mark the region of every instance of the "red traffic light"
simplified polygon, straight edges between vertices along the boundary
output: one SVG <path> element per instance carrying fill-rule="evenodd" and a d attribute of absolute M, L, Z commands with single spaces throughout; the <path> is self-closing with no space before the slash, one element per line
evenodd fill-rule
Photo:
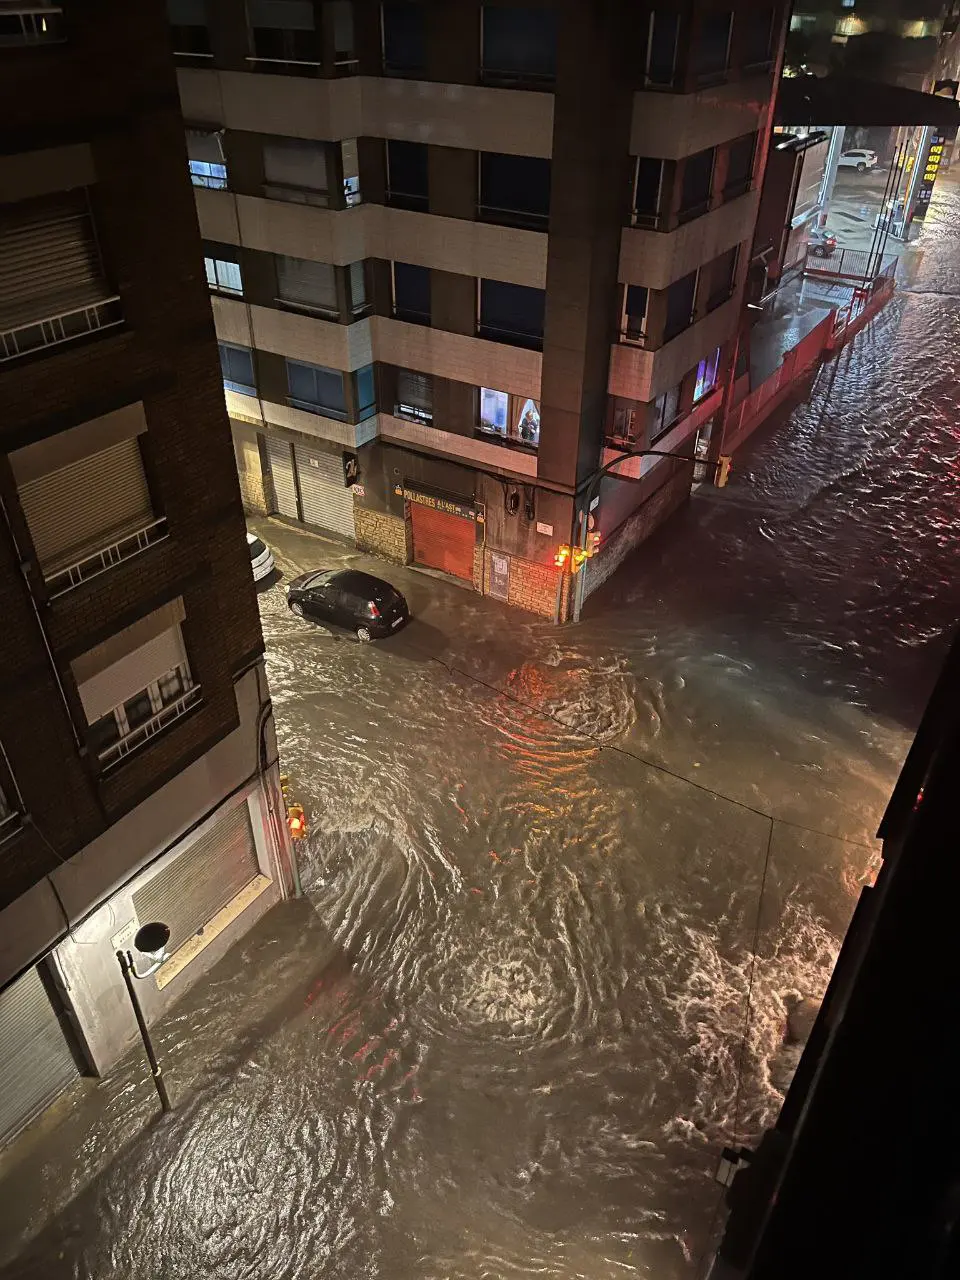
<path fill-rule="evenodd" d="M 301 806 L 297 805 L 293 805 L 288 808 L 287 818 L 288 828 L 292 839 L 300 839 L 306 836 L 307 832 L 307 826 L 304 812 Z"/>

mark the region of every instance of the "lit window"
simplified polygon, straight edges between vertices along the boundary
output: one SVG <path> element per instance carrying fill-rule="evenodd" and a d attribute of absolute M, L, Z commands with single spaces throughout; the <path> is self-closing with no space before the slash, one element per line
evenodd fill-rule
<path fill-rule="evenodd" d="M 242 294 L 242 281 L 239 263 L 208 257 L 204 258 L 207 283 L 212 288 L 235 293 Z"/>
<path fill-rule="evenodd" d="M 483 386 L 480 390 L 480 430 L 507 439 L 536 448 L 539 444 L 540 426 L 540 403 L 532 398 L 510 394 Z"/>
<path fill-rule="evenodd" d="M 248 348 L 222 342 L 218 344 L 224 385 L 225 389 L 242 394 L 255 396 L 257 393 L 253 367 L 252 351 Z"/>
<path fill-rule="evenodd" d="M 716 383 L 720 357 L 721 349 L 719 346 L 712 355 L 701 360 L 698 365 L 694 396 L 694 402 L 698 401 L 713 389 Z"/>

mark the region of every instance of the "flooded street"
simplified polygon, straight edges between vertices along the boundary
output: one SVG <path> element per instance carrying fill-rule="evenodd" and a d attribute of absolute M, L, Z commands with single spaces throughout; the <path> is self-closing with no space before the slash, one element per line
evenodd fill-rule
<path fill-rule="evenodd" d="M 809 401 L 764 429 L 738 458 L 729 488 L 700 495 L 589 602 L 582 624 L 560 630 L 412 570 L 381 569 L 406 592 L 415 616 L 409 628 L 381 645 L 362 646 L 292 617 L 279 586 L 259 598 L 283 763 L 312 823 L 301 856 L 307 899 L 277 908 L 168 1017 L 156 1037 L 178 1107 L 157 1124 L 147 1071 L 137 1054 L 100 1087 L 96 1120 L 41 1190 L 48 1205 L 75 1199 L 2 1275 L 14 1277 L 451 1280 L 691 1278 L 710 1240 L 721 1190 L 712 1180 L 721 1145 L 752 1140 L 775 1115 L 797 1051 L 782 1042 L 787 1015 L 804 997 L 821 997 L 860 887 L 878 866 L 874 832 L 958 616 L 954 520 L 960 497 L 960 194 L 946 182 L 934 201 L 916 274 L 872 324 L 819 373 Z M 262 522 L 285 577 L 324 563 L 377 563 L 297 531 Z M 86 1187 L 82 1169 L 123 1145 L 115 1160 Z"/>

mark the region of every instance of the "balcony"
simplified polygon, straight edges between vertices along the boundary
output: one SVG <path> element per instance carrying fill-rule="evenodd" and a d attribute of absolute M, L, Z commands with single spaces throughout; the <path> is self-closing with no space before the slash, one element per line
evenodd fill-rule
<path fill-rule="evenodd" d="M 34 314 L 31 319 L 8 328 L 0 329 L 0 362 L 11 360 L 38 350 L 76 340 L 101 330 L 117 326 L 123 322 L 119 294 L 92 301 L 78 301 L 72 306 L 67 306 L 63 300 L 51 304 L 47 314 L 39 316 Z"/>
<path fill-rule="evenodd" d="M 700 360 L 729 338 L 736 327 L 739 311 L 738 298 L 734 297 L 700 320 L 685 328 L 674 337 L 655 350 L 643 349 L 634 345 L 614 344 L 612 348 L 608 384 L 609 394 L 636 401 L 649 402 L 678 383 Z"/>
<path fill-rule="evenodd" d="M 758 130 L 764 122 L 771 103 L 773 87 L 771 74 L 767 73 L 687 94 L 667 94 L 655 91 L 641 91 L 634 94 L 630 149 L 633 155 L 654 155 L 670 160 L 678 160 Z"/>
<path fill-rule="evenodd" d="M 621 235 L 619 278 L 622 283 L 641 284 L 652 289 L 666 289 L 672 283 L 740 243 L 755 220 L 759 192 L 754 190 L 730 200 L 696 219 L 668 232 L 652 230 L 639 226 L 624 228 Z"/>
<path fill-rule="evenodd" d="M 164 729 L 185 715 L 190 709 L 201 701 L 201 687 L 197 684 L 187 689 L 181 696 L 127 734 L 98 752 L 98 758 L 104 769 L 109 769 L 119 763 L 132 753 L 147 743 Z"/>
<path fill-rule="evenodd" d="M 51 599 L 58 597 L 108 571 L 117 565 L 140 554 L 168 536 L 166 517 L 160 517 L 142 528 L 125 535 L 121 538 L 69 565 L 46 574 L 45 579 Z"/>

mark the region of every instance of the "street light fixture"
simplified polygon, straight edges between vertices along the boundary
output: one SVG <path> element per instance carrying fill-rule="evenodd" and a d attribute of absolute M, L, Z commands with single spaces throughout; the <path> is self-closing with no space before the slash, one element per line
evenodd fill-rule
<path fill-rule="evenodd" d="M 170 935 L 170 928 L 161 922 L 153 922 L 142 926 L 135 936 L 133 944 L 136 951 L 145 956 L 149 963 L 145 971 L 138 971 L 132 952 L 117 950 L 117 958 L 120 965 L 163 1112 L 171 1111 L 171 1104 L 162 1075 L 162 1070 L 157 1060 L 147 1026 L 134 987 L 133 978 L 144 979 L 155 973 L 168 957 L 166 948 Z"/>

